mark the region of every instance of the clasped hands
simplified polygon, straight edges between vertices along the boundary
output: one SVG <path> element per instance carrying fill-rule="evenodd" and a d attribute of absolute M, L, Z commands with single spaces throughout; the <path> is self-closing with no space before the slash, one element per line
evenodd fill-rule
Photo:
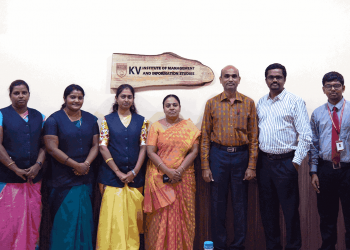
<path fill-rule="evenodd" d="M 170 180 L 169 179 L 169 183 L 174 184 L 181 181 L 182 177 L 182 175 L 184 171 L 183 166 L 182 168 L 181 166 L 176 169 L 169 169 L 166 171 L 166 175 L 168 176 Z"/>
<path fill-rule="evenodd" d="M 74 166 L 73 171 L 75 175 L 79 176 L 88 174 L 88 173 L 90 169 L 90 165 L 86 162 L 82 163 L 78 163 Z"/>
<path fill-rule="evenodd" d="M 41 167 L 38 163 L 35 163 L 34 165 L 29 168 L 25 169 L 21 169 L 17 167 L 17 169 L 15 171 L 16 175 L 23 179 L 23 180 L 28 181 L 31 179 L 34 179 L 37 175 Z M 28 177 L 28 180 L 25 178 Z"/>
<path fill-rule="evenodd" d="M 122 182 L 128 184 L 126 183 L 130 183 L 135 182 L 133 181 L 136 176 L 131 172 L 133 171 L 130 171 L 126 174 L 123 173 L 119 170 L 115 172 L 117 176 Z"/>

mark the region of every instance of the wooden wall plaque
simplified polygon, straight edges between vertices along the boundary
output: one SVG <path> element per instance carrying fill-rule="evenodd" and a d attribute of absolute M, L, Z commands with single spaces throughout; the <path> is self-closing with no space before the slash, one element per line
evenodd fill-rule
<path fill-rule="evenodd" d="M 214 77 L 214 74 L 210 67 L 204 65 L 198 61 L 183 58 L 173 53 L 167 52 L 159 55 L 142 55 L 128 54 L 114 53 L 112 57 L 111 84 L 111 89 L 115 89 L 122 84 L 129 84 L 135 88 L 154 86 L 167 86 L 171 85 L 178 86 L 192 86 L 201 85 L 213 81 Z"/>

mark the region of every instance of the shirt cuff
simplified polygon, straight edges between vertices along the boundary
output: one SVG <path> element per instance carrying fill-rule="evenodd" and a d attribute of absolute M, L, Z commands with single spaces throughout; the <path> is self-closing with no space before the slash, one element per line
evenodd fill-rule
<path fill-rule="evenodd" d="M 250 159 L 248 165 L 248 169 L 251 169 L 256 170 L 256 161 L 254 159 Z"/>
<path fill-rule="evenodd" d="M 317 172 L 317 165 L 314 165 L 314 164 L 310 166 L 310 172 Z"/>
<path fill-rule="evenodd" d="M 302 159 L 299 158 L 295 156 L 292 161 L 293 162 L 299 165 L 300 166 L 302 162 Z"/>
<path fill-rule="evenodd" d="M 209 164 L 209 162 L 205 161 L 203 161 L 201 165 L 201 169 L 203 170 L 208 169 L 210 169 Z"/>

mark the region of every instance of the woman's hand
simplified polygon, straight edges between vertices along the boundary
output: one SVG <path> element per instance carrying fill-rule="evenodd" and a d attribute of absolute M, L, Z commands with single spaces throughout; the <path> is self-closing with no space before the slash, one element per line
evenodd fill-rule
<path fill-rule="evenodd" d="M 15 171 L 14 170 L 15 174 L 21 178 L 26 181 L 27 179 L 26 180 L 28 170 L 26 169 L 21 169 L 16 166 L 17 168 Z"/>
<path fill-rule="evenodd" d="M 129 183 L 133 182 L 133 180 L 135 177 L 131 171 L 130 171 L 123 177 L 125 178 L 120 179 L 125 183 Z"/>
<path fill-rule="evenodd" d="M 26 174 L 28 178 L 33 179 L 37 176 L 38 173 L 41 168 L 41 166 L 40 165 L 36 163 L 37 164 L 35 164 L 31 167 L 27 169 L 25 169 L 27 172 L 27 174 Z"/>
<path fill-rule="evenodd" d="M 73 170 L 75 175 L 84 175 L 88 174 L 90 168 L 84 163 L 78 163 L 76 166 L 75 165 Z"/>
<path fill-rule="evenodd" d="M 176 169 L 168 169 L 165 174 L 170 178 L 170 183 L 172 183 L 172 184 L 177 182 L 181 180 L 182 177 L 180 171 L 179 171 Z"/>
<path fill-rule="evenodd" d="M 126 174 L 123 173 L 119 170 L 115 172 L 115 173 L 120 180 L 124 183 L 125 183 Z"/>

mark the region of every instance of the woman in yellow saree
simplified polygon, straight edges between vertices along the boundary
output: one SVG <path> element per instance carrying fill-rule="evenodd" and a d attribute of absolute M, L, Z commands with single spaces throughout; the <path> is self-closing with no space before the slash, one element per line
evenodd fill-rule
<path fill-rule="evenodd" d="M 144 200 L 144 210 L 147 214 L 146 219 L 146 224 L 145 239 L 146 249 L 152 249 L 161 250 L 166 249 L 170 250 L 177 249 L 193 249 L 193 244 L 195 232 L 195 179 L 193 162 L 198 153 L 198 145 L 200 132 L 190 119 L 186 120 L 179 119 L 179 114 L 181 109 L 179 97 L 172 95 L 167 95 L 163 101 L 163 108 L 166 117 L 152 124 L 147 140 L 147 152 L 150 159 L 147 166 Z"/>

